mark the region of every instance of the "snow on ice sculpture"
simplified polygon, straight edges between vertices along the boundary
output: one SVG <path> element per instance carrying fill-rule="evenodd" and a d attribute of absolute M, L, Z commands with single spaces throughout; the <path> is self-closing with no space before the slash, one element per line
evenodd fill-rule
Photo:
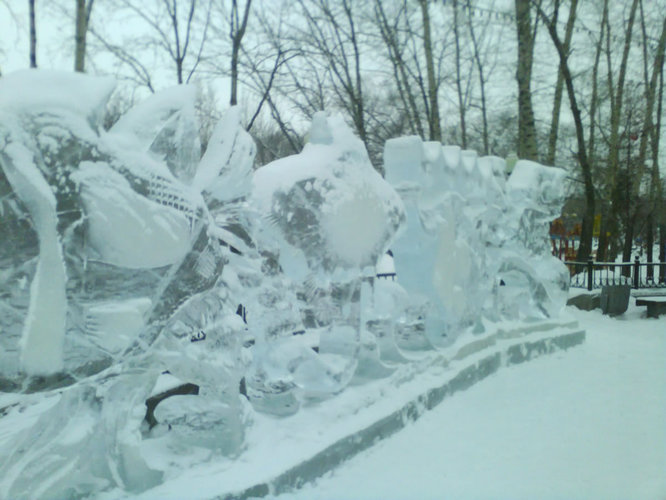
<path fill-rule="evenodd" d="M 310 308 L 305 315 L 312 319 L 307 329 L 319 332 L 318 355 L 291 344 L 299 343 L 293 339 L 283 341 L 284 356 L 281 369 L 272 368 L 270 372 L 288 374 L 270 382 L 274 385 L 295 384 L 300 395 L 307 398 L 321 398 L 340 391 L 349 383 L 364 352 L 371 357 L 372 343 L 365 334 L 362 343 L 361 330 L 361 277 L 365 274 L 372 275 L 377 261 L 385 251 L 404 220 L 402 203 L 395 192 L 372 167 L 363 144 L 352 132 L 340 116 L 327 117 L 325 113 L 317 113 L 313 118 L 308 143 L 300 154 L 278 160 L 257 170 L 253 180 L 252 204 L 261 216 L 261 223 L 254 233 L 259 245 L 274 256 L 283 271 L 301 290 Z"/>
<path fill-rule="evenodd" d="M 156 381 L 164 369 L 199 387 L 200 398 L 195 404 L 176 397 L 153 410 L 174 432 L 168 436 L 174 446 L 185 446 L 195 434 L 199 443 L 232 456 L 241 449 L 247 413 L 237 393 L 244 366 L 239 342 L 246 328 L 235 313 L 237 304 L 229 291 L 230 270 L 223 272 L 232 252 L 233 234 L 217 225 L 195 184 L 200 151 L 191 108 L 191 90 L 184 87 L 154 96 L 107 131 L 100 126 L 104 108 L 114 85 L 111 81 L 78 74 L 35 70 L 6 75 L 0 81 L 0 230 L 5 237 L 0 242 L 0 291 L 4 313 L 0 317 L 0 391 L 42 391 L 55 405 L 33 409 L 40 418 L 0 452 L 0 496 L 79 495 L 114 487 L 139 492 L 161 481 L 161 474 L 147 466 L 138 449 L 142 439 L 154 435 L 145 428 L 146 402 L 157 391 Z M 222 185 L 216 177 L 227 175 L 230 160 L 241 161 L 237 168 L 248 176 L 253 162 L 253 147 L 246 147 L 243 155 L 207 159 L 205 170 L 211 186 Z M 239 177 L 232 198 L 237 201 L 250 184 Z M 246 146 L 250 137 L 233 126 L 226 130 Z M 80 422 L 77 432 L 66 425 L 69 420 Z M 76 468 L 77 474 L 56 474 Z"/>
<path fill-rule="evenodd" d="M 213 129 L 206 151 L 201 159 L 195 176 L 192 183 L 196 190 L 203 193 L 210 211 L 215 211 L 217 204 L 245 198 L 251 192 L 252 171 L 256 149 L 254 142 L 250 136 L 242 127 L 240 121 L 240 108 L 232 106 Z"/>

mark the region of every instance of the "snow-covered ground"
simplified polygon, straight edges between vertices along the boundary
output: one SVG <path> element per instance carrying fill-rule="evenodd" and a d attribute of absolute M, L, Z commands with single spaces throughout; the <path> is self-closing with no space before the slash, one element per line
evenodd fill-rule
<path fill-rule="evenodd" d="M 529 499 L 666 499 L 666 317 L 647 319 L 643 308 L 637 308 L 632 298 L 629 310 L 619 318 L 603 317 L 599 311 L 586 312 L 568 308 L 587 332 L 587 340 L 582 346 L 504 369 L 466 391 L 457 394 L 400 432 L 352 459 L 319 480 L 294 493 L 282 495 L 280 499 Z"/>

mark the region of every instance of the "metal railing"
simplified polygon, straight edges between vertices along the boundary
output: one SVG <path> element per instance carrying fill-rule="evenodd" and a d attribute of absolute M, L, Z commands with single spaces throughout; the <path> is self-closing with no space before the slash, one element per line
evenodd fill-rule
<path fill-rule="evenodd" d="M 606 262 L 594 262 L 591 258 L 586 262 L 578 262 L 568 261 L 564 263 L 568 267 L 571 277 L 570 286 L 576 288 L 585 288 L 591 290 L 605 286 L 620 285 L 630 285 L 633 289 L 646 288 L 666 288 L 666 264 L 658 263 L 641 263 L 637 257 L 633 262 L 616 263 Z"/>

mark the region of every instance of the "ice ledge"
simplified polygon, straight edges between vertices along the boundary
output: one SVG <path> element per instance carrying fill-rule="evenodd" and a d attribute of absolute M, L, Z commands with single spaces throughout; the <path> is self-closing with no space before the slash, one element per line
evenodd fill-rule
<path fill-rule="evenodd" d="M 255 436 L 262 435 L 267 438 L 258 442 L 250 437 L 249 449 L 234 461 L 200 464 L 145 493 L 138 498 L 177 498 L 183 487 L 195 480 L 199 483 L 197 498 L 244 499 L 286 493 L 320 477 L 353 456 L 394 434 L 457 392 L 464 391 L 504 367 L 522 363 L 553 352 L 569 349 L 584 342 L 585 334 L 576 321 L 563 320 L 501 327 L 483 336 L 467 337 L 467 341 L 458 343 L 445 353 L 436 353 L 424 357 L 387 384 L 383 381 L 350 388 L 335 398 L 304 409 L 299 414 L 283 419 L 269 419 L 255 422 Z M 213 477 L 215 481 L 204 480 Z"/>

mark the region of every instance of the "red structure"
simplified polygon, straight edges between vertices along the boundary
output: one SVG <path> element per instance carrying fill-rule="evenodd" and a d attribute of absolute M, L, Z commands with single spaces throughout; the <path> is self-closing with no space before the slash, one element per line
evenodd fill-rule
<path fill-rule="evenodd" d="M 574 261 L 580 240 L 581 228 L 581 224 L 575 224 L 571 230 L 567 230 L 562 219 L 558 218 L 553 221 L 550 226 L 550 235 L 552 247 L 552 254 L 562 260 L 569 261 Z"/>

